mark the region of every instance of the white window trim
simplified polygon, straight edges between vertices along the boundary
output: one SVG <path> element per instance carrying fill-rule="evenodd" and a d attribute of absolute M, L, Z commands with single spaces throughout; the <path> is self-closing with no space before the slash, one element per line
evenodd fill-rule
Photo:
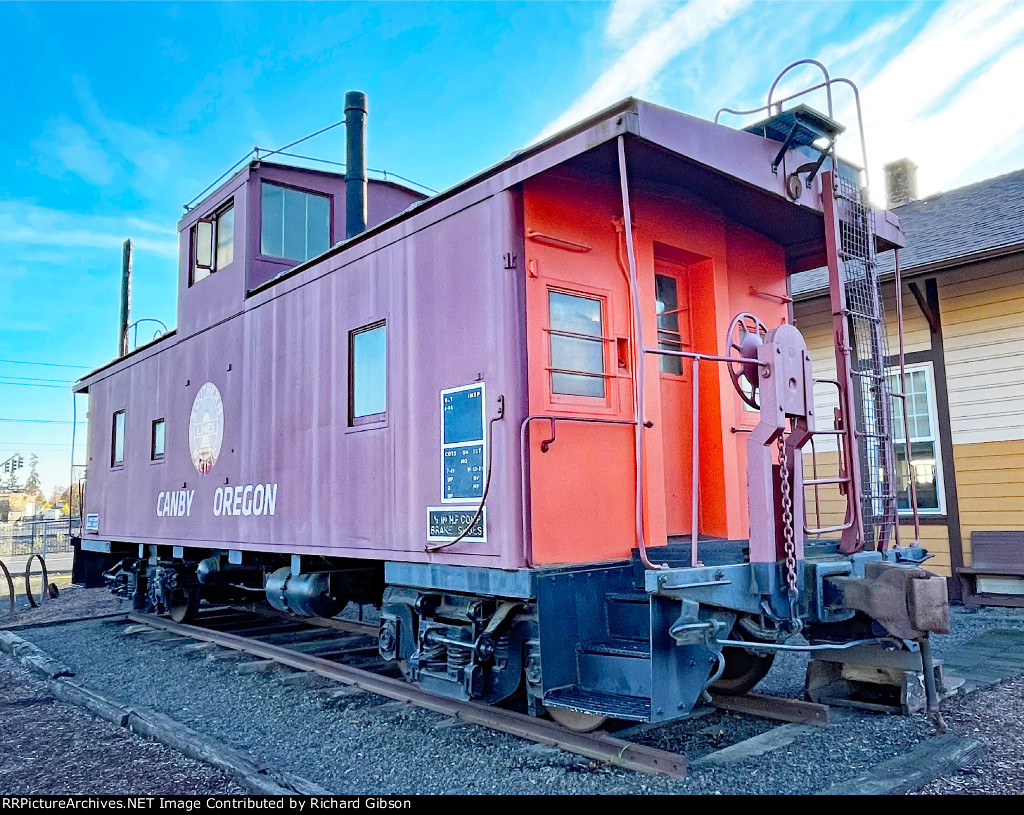
<path fill-rule="evenodd" d="M 934 509 L 918 507 L 918 514 L 924 516 L 945 516 L 944 463 L 942 458 L 935 392 L 935 382 L 932 362 L 904 366 L 905 375 L 909 376 L 913 372 L 924 370 L 927 396 L 929 423 L 933 434 L 929 437 L 913 436 L 901 442 L 897 439 L 896 427 L 893 428 L 893 444 L 894 450 L 899 443 L 906 443 L 909 461 L 910 445 L 914 442 L 929 442 L 933 444 L 936 464 L 936 484 L 938 507 Z M 898 509 L 899 516 L 913 517 L 912 508 Z M 887 374 L 895 376 L 899 382 L 899 366 L 888 368 Z M 896 424 L 895 408 L 892 412 L 894 425 Z M 904 401 L 894 398 L 892 402 Z"/>

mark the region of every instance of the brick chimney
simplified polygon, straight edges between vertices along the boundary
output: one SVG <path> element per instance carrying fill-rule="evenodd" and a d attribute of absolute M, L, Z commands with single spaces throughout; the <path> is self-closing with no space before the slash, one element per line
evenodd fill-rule
<path fill-rule="evenodd" d="M 917 199 L 917 165 L 908 158 L 904 158 L 884 165 L 887 206 L 889 209 L 900 206 Z"/>

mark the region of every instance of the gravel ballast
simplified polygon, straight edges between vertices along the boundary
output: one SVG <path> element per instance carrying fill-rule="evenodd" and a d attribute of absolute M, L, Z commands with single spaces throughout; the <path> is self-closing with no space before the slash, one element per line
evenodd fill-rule
<path fill-rule="evenodd" d="M 55 699 L 44 681 L 5 654 L 0 661 L 0 719 L 2 724 L 2 748 L 0 752 L 0 790 L 7 795 L 58 794 L 184 794 L 242 794 L 245 790 L 227 776 L 204 763 L 189 759 L 169 747 L 144 739 L 116 725 L 95 717 L 79 707 Z"/>
<path fill-rule="evenodd" d="M 804 794 L 818 792 L 905 753 L 936 734 L 922 715 L 902 717 L 833 709 L 834 725 L 800 732 L 795 739 L 768 752 L 731 764 L 701 763 L 681 782 L 597 765 L 585 759 L 471 725 L 455 723 L 438 714 L 366 694 L 331 699 L 307 686 L 280 684 L 281 672 L 238 675 L 234 666 L 247 658 L 213 652 L 219 659 L 123 635 L 123 624 L 107 619 L 21 629 L 21 635 L 76 672 L 76 680 L 128 703 L 146 706 L 285 771 L 304 777 L 338 794 L 645 794 Z M 985 751 L 966 769 L 926 785 L 920 792 L 934 794 L 969 792 L 1024 793 L 1024 726 L 1024 678 L 1018 677 L 943 703 L 949 733 L 981 742 Z M 777 727 L 778 722 L 703 710 L 691 719 L 630 738 L 687 755 L 692 762 L 718 749 Z M 1012 609 L 956 609 L 952 635 L 933 638 L 938 658 L 992 628 L 1024 630 L 1024 612 Z M 790 698 L 802 695 L 806 657 L 782 654 L 757 692 Z M 63 603 L 67 618 L 81 616 L 95 598 L 101 606 L 109 594 L 72 589 L 41 611 L 52 612 Z M 132 780 L 137 792 L 169 791 L 155 775 L 151 787 L 144 772 Z M 112 776 L 77 791 L 121 791 Z M 3 655 L 4 676 L 22 670 Z M 15 711 L 0 709 L 5 729 Z M 34 622 L 29 613 L 20 622 Z"/>

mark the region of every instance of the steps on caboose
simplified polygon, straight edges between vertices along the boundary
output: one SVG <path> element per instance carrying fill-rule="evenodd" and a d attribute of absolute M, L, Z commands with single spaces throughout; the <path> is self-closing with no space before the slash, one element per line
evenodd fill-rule
<path fill-rule="evenodd" d="M 649 697 L 651 693 L 651 669 L 649 640 L 642 640 L 611 637 L 579 645 L 577 655 L 578 677 L 579 685 L 597 692 L 628 696 Z"/>
<path fill-rule="evenodd" d="M 650 655 L 650 642 L 645 640 L 618 638 L 610 638 L 602 640 L 589 642 L 578 647 L 581 654 L 609 655 L 649 659 Z"/>
<path fill-rule="evenodd" d="M 545 706 L 589 713 L 617 719 L 636 721 L 650 721 L 651 705 L 650 699 L 588 690 L 580 687 L 571 686 L 552 690 L 544 696 L 543 702 Z"/>

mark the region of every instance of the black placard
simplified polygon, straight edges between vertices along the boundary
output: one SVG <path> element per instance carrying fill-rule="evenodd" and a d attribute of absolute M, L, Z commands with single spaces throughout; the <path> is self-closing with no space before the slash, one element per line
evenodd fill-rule
<path fill-rule="evenodd" d="M 459 537 L 467 528 L 477 513 L 477 508 L 462 509 L 443 507 L 427 507 L 427 536 L 430 541 L 449 541 Z M 485 527 L 485 510 L 483 510 L 464 539 L 478 542 L 486 540 Z"/>

